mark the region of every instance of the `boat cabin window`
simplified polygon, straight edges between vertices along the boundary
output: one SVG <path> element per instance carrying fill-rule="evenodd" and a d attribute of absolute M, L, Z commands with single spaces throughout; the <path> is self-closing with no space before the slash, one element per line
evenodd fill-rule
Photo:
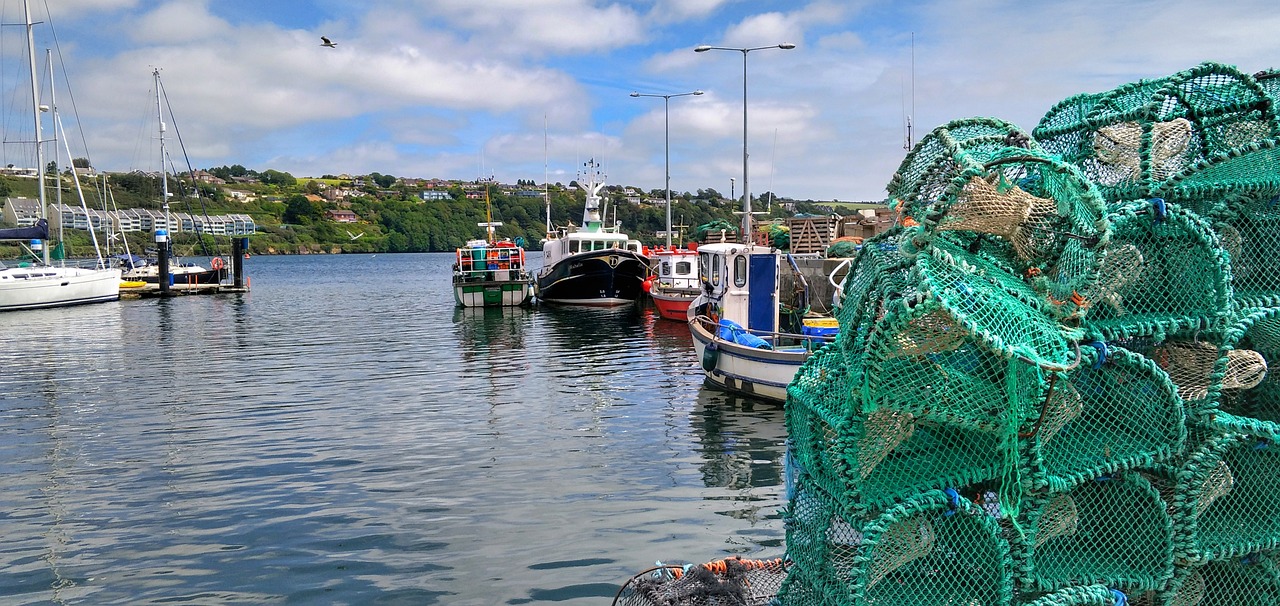
<path fill-rule="evenodd" d="M 689 261 L 680 261 L 675 264 L 676 269 L 676 273 L 683 275 L 687 275 L 691 273 L 692 267 L 692 263 Z"/>
<path fill-rule="evenodd" d="M 626 248 L 631 251 L 637 253 L 641 252 L 639 244 L 635 242 L 628 242 Z"/>
<path fill-rule="evenodd" d="M 660 264 L 659 275 L 666 277 L 671 276 L 671 265 L 669 261 L 664 261 Z"/>
<path fill-rule="evenodd" d="M 573 254 L 579 252 L 579 241 L 575 240 L 570 240 L 568 244 L 569 244 L 569 253 Z"/>
<path fill-rule="evenodd" d="M 713 286 L 719 287 L 720 285 L 721 265 L 718 258 L 710 255 L 708 256 L 710 267 L 710 281 Z"/>
<path fill-rule="evenodd" d="M 739 255 L 734 257 L 734 285 L 740 288 L 746 286 L 747 282 L 747 255 Z"/>

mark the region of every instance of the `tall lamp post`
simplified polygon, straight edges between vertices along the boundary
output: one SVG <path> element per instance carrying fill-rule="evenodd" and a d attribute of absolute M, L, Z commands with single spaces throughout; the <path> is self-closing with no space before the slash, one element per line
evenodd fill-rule
<path fill-rule="evenodd" d="M 742 229 L 744 243 L 751 243 L 751 201 L 748 180 L 747 116 L 747 54 L 752 51 L 770 49 L 793 49 L 796 45 L 792 43 L 782 43 L 778 45 L 746 48 L 721 47 L 706 45 L 701 45 L 695 48 L 695 52 L 704 52 L 710 50 L 736 51 L 742 53 L 743 59 L 743 173 L 742 178 L 744 195 Z"/>
<path fill-rule="evenodd" d="M 672 245 L 672 238 L 671 234 L 672 224 L 671 192 L 670 185 L 669 133 L 669 102 L 672 97 L 695 95 L 694 96 L 705 94 L 701 89 L 689 92 L 663 95 L 634 92 L 630 93 L 630 97 L 660 97 L 664 99 L 665 128 L 665 146 L 666 168 L 665 182 L 666 196 L 666 245 L 669 249 Z"/>

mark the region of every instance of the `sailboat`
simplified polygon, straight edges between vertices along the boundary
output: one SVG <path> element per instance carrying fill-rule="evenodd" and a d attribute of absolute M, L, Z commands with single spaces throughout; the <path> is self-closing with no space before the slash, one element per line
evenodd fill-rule
<path fill-rule="evenodd" d="M 219 256 L 213 256 L 208 268 L 189 262 L 171 261 L 168 266 L 169 278 L 172 284 L 218 284 L 229 276 L 226 260 Z M 176 231 L 169 210 L 169 194 L 167 172 L 165 168 L 167 159 L 165 144 L 166 127 L 161 99 L 161 86 L 159 69 L 153 69 L 153 77 L 156 93 L 156 103 L 161 167 L 160 176 L 162 187 L 162 210 L 165 226 L 171 233 Z M 156 284 L 160 282 L 160 268 L 156 263 L 131 264 L 122 277 L 127 280 Z M 170 238 L 162 246 L 173 246 Z"/>
<path fill-rule="evenodd" d="M 502 223 L 493 221 L 489 196 L 490 182 L 485 182 L 486 221 L 477 225 L 486 229 L 487 238 L 468 241 L 465 246 L 457 249 L 452 278 L 456 305 L 460 307 L 500 307 L 525 305 L 531 301 L 531 277 L 526 265 L 524 248 L 508 239 L 496 240 L 495 231 Z"/>
<path fill-rule="evenodd" d="M 605 227 L 600 208 L 601 198 L 600 193 L 605 184 L 599 165 L 593 159 L 585 164 L 580 184 L 585 189 L 586 197 L 582 226 L 562 228 L 549 235 L 543 246 L 544 264 L 536 277 L 535 290 L 539 300 L 547 303 L 598 306 L 617 306 L 636 302 L 643 294 L 642 285 L 648 276 L 648 261 L 640 242 L 621 232 L 619 224 Z"/>
<path fill-rule="evenodd" d="M 28 4 L 25 0 L 23 4 L 27 31 L 27 46 L 31 77 L 31 87 L 37 179 L 40 217 L 34 225 L 0 231 L 0 239 L 40 241 L 42 260 L 36 264 L 22 264 L 17 267 L 5 267 L 0 263 L 0 311 L 57 307 L 117 300 L 119 296 L 121 271 L 107 267 L 100 253 L 93 268 L 54 266 L 50 264 L 49 247 L 44 245 L 48 238 L 48 202 L 45 189 L 45 163 L 43 150 L 40 90 L 37 80 L 33 23 Z M 55 109 L 55 129 L 59 126 Z"/>

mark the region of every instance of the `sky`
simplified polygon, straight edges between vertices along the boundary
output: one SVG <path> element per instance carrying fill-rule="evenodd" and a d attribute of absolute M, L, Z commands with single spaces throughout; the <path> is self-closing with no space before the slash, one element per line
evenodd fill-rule
<path fill-rule="evenodd" d="M 1162 77 L 1209 60 L 1251 73 L 1280 64 L 1280 13 L 1273 0 L 1015 0 L 301 0 L 30 0 L 41 80 L 47 80 L 46 48 L 53 58 L 56 103 L 73 157 L 88 157 L 99 171 L 158 170 L 159 158 L 153 70 L 158 68 L 168 111 L 166 145 L 173 163 L 203 168 L 239 164 L 254 170 L 278 169 L 300 177 L 377 172 L 403 177 L 568 183 L 590 157 L 603 164 L 609 183 L 662 191 L 669 151 L 671 188 L 678 193 L 712 188 L 723 195 L 767 192 L 802 200 L 877 201 L 904 157 L 909 119 L 915 141 L 949 120 L 979 116 L 997 117 L 1031 131 L 1053 104 L 1076 93 L 1104 91 L 1137 79 Z M 0 75 L 5 164 L 31 165 L 32 122 L 22 1 L 0 0 Z M 743 176 L 745 54 L 748 172 Z M 761 50 L 693 52 L 700 45 Z M 697 90 L 705 94 L 674 97 L 630 97 L 630 93 L 673 95 Z M 337 45 L 321 47 L 321 35 Z"/>

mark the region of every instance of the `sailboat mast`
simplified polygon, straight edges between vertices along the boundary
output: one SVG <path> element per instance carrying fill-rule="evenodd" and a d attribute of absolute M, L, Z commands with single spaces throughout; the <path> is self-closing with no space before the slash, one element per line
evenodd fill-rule
<path fill-rule="evenodd" d="M 56 100 L 56 89 L 54 85 L 54 69 L 50 49 L 46 49 L 46 62 L 48 66 L 48 76 L 51 83 L 50 92 L 50 106 L 55 126 L 52 139 L 54 146 L 54 153 L 51 161 L 56 170 L 58 166 L 57 151 L 59 142 L 57 125 L 60 124 L 58 114 L 58 106 Z M 55 208 L 61 213 L 63 203 L 60 176 L 55 169 L 54 182 L 58 185 L 55 189 Z M 64 227 L 63 222 L 60 219 L 58 229 L 58 240 L 60 248 L 65 246 Z M 63 255 L 65 259 L 65 247 Z"/>
<path fill-rule="evenodd" d="M 163 114 L 160 90 L 159 69 L 153 67 L 153 76 L 156 92 L 157 117 L 158 121 L 160 164 L 160 176 L 162 183 L 162 211 L 164 215 L 167 229 L 171 229 L 169 214 L 169 197 L 165 162 L 166 158 L 165 149 L 165 138 L 166 126 L 163 118 Z"/>
<path fill-rule="evenodd" d="M 23 5 L 27 34 L 27 41 L 30 70 L 34 125 L 34 136 L 36 152 L 36 165 L 40 214 L 41 219 L 47 219 L 47 199 L 45 189 L 45 170 L 42 146 L 42 134 L 39 97 L 34 37 L 34 25 L 32 21 L 28 1 L 24 0 Z M 42 248 L 44 266 L 50 264 L 50 254 L 48 243 L 44 242 Z"/>

